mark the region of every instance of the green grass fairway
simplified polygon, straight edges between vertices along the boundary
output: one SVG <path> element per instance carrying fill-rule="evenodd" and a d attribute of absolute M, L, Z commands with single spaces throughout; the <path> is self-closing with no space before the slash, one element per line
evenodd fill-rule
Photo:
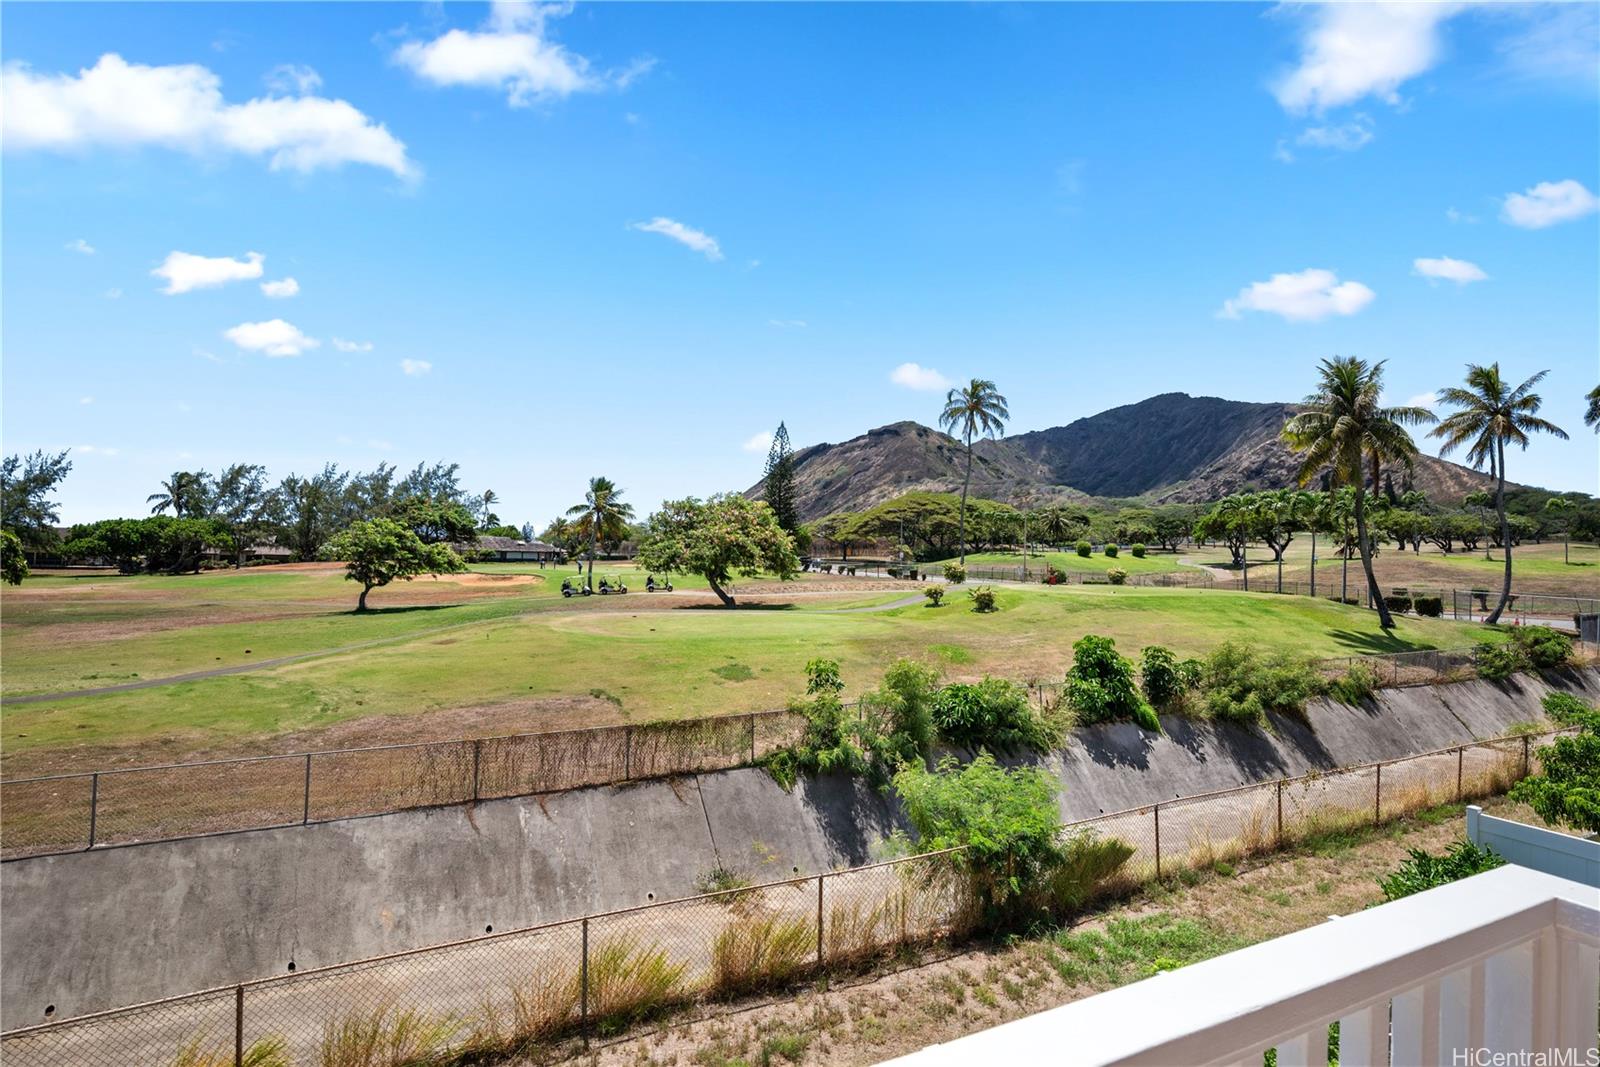
<path fill-rule="evenodd" d="M 1027 561 L 1030 572 L 1036 568 L 1042 573 L 1047 562 L 1053 564 L 1061 571 L 1102 575 L 1109 569 L 1121 568 L 1131 575 L 1161 573 L 1189 569 L 1179 563 L 1180 555 L 1152 550 L 1143 558 L 1137 558 L 1124 546 L 1116 558 L 1108 558 L 1098 551 L 1086 558 L 1071 552 L 1030 552 Z M 1024 562 L 1020 552 L 968 553 L 967 564 L 974 566 L 993 566 L 1018 567 Z M 944 562 L 957 562 L 953 559 L 927 565 L 931 571 L 938 572 Z"/>
<path fill-rule="evenodd" d="M 1152 642 L 1199 654 L 1230 638 L 1312 655 L 1341 655 L 1463 645 L 1482 637 L 1482 627 L 1405 618 L 1391 636 L 1378 631 L 1374 614 L 1320 600 L 1253 594 L 1121 587 L 1001 587 L 999 613 L 976 615 L 960 587 L 937 609 L 918 604 L 879 611 L 860 610 L 915 595 L 916 587 L 900 586 L 882 593 L 809 600 L 773 611 L 674 607 L 642 595 L 605 610 L 553 610 L 474 620 L 461 615 L 509 608 L 513 600 L 461 605 L 450 618 L 474 623 L 449 631 L 245 674 L 135 691 L 8 707 L 3 736 L 8 775 L 36 769 L 85 746 L 97 759 L 274 749 L 273 736 L 317 730 L 373 716 L 410 716 L 462 708 L 523 710 L 511 726 L 497 718 L 491 732 L 622 719 L 643 720 L 779 707 L 799 690 L 804 662 L 821 654 L 839 659 L 852 694 L 872 686 L 892 659 L 908 655 L 941 664 L 949 677 L 1059 678 L 1068 664 L 1071 644 L 1087 632 L 1109 634 L 1131 655 Z M 340 616 L 341 641 L 394 632 L 396 615 Z M 156 673 L 147 663 L 132 664 L 128 642 L 109 641 L 100 646 L 143 672 Z M 384 741 L 414 737 L 388 720 Z M 315 620 L 291 619 L 273 625 L 296 631 Z M 476 717 L 454 723 L 452 733 L 472 733 Z M 197 641 L 200 635 L 179 631 L 162 640 Z M 565 708 L 559 721 L 544 721 L 550 707 Z M 346 734 L 348 744 L 370 739 Z"/>

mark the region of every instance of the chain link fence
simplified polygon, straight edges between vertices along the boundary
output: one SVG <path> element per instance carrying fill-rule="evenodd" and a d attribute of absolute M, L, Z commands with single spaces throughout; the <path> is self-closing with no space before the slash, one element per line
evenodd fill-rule
<path fill-rule="evenodd" d="M 741 767 L 799 739 L 806 723 L 802 715 L 782 710 L 680 721 L 192 763 L 9 780 L 0 785 L 0 857 L 11 858 L 198 835 L 287 826 L 428 807 Z"/>
<path fill-rule="evenodd" d="M 391 1063 L 424 1063 L 445 1052 L 484 1059 L 525 1055 L 653 1024 L 684 1005 L 715 1013 L 733 999 L 868 965 L 904 946 L 956 943 L 981 928 L 980 903 L 953 850 L 616 911 L 356 962 L 285 975 L 12 1031 L 0 1038 L 0 1056 L 9 1067 L 99 1067 L 132 1063 L 176 1067 L 276 1067 L 357 1063 L 381 1047 Z M 1063 833 L 1119 840 L 1132 850 L 1128 861 L 1101 889 L 1102 893 L 1267 852 L 1319 835 L 1383 822 L 1437 804 L 1499 794 L 1538 767 L 1536 746 L 1551 734 L 1488 740 L 1386 762 L 1278 780 L 1182 798 L 1073 823 Z"/>

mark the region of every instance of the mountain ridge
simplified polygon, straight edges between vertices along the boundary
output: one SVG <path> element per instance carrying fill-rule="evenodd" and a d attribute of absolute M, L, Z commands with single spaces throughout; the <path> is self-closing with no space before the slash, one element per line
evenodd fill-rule
<path fill-rule="evenodd" d="M 1056 426 L 974 444 L 972 494 L 1029 507 L 1052 502 L 1085 502 L 1097 498 L 1141 499 L 1153 503 L 1202 503 L 1239 491 L 1292 486 L 1300 462 L 1278 435 L 1284 421 L 1299 408 L 1294 404 L 1238 401 L 1171 391 Z M 859 511 L 910 491 L 960 491 L 965 460 L 963 444 L 947 434 L 909 419 L 881 426 L 846 441 L 807 446 L 794 453 L 799 515 L 809 521 L 837 511 Z M 1409 477 L 1399 469 L 1386 475 L 1396 489 L 1415 488 L 1442 502 L 1454 502 L 1470 492 L 1493 484 L 1483 473 L 1423 454 Z M 759 499 L 764 485 L 758 482 L 746 494 Z"/>

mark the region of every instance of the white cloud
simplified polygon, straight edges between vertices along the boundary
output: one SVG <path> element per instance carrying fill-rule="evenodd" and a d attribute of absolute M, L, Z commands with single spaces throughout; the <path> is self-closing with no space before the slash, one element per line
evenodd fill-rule
<path fill-rule="evenodd" d="M 1438 60 L 1441 51 L 1439 25 L 1465 8 L 1460 3 L 1331 3 L 1310 6 L 1298 65 L 1273 86 L 1278 102 L 1291 113 L 1321 112 L 1373 95 L 1392 104 L 1400 103 L 1398 90 L 1406 81 L 1429 70 Z"/>
<path fill-rule="evenodd" d="M 1581 183 L 1571 178 L 1556 182 L 1541 182 L 1524 192 L 1508 194 L 1503 200 L 1502 217 L 1508 223 L 1525 228 L 1535 229 L 1574 220 L 1600 209 L 1600 200 Z"/>
<path fill-rule="evenodd" d="M 290 298 L 298 294 L 301 289 L 296 279 L 291 276 L 280 280 L 267 281 L 260 283 L 260 289 L 265 296 L 276 299 Z"/>
<path fill-rule="evenodd" d="M 1452 206 L 1446 209 L 1445 216 L 1452 224 L 1475 224 L 1480 221 L 1477 216 L 1464 213 Z"/>
<path fill-rule="evenodd" d="M 73 251 L 85 255 L 95 255 L 97 250 L 84 239 L 80 237 L 69 242 L 64 247 L 68 250 Z"/>
<path fill-rule="evenodd" d="M 1373 139 L 1373 123 L 1369 115 L 1358 114 L 1352 120 L 1339 124 L 1307 127 L 1295 139 L 1298 146 L 1343 151 L 1354 151 L 1364 146 Z"/>
<path fill-rule="evenodd" d="M 469 86 L 504 91 L 512 107 L 526 106 L 536 101 L 609 88 L 624 89 L 653 65 L 652 59 L 637 60 L 621 71 L 595 72 L 587 59 L 548 39 L 546 20 L 566 14 L 569 9 L 556 5 L 496 2 L 487 21 L 477 30 L 452 29 L 429 41 L 407 41 L 394 52 L 394 60 L 428 82 L 440 86 Z"/>
<path fill-rule="evenodd" d="M 770 319 L 768 324 L 774 327 L 782 329 L 805 328 L 807 324 L 806 320 L 790 319 Z"/>
<path fill-rule="evenodd" d="M 634 223 L 629 225 L 631 229 L 663 235 L 695 251 L 702 253 L 708 260 L 719 261 L 724 258 L 717 239 L 701 231 L 665 217 L 657 217 L 646 223 Z"/>
<path fill-rule="evenodd" d="M 331 342 L 336 350 L 347 353 L 370 352 L 373 348 L 373 343 L 369 341 L 365 342 L 360 342 L 334 337 Z"/>
<path fill-rule="evenodd" d="M 195 356 L 217 364 L 223 364 L 228 361 L 207 350 L 197 347 L 191 349 Z"/>
<path fill-rule="evenodd" d="M 102 295 L 107 299 L 120 299 L 123 295 L 123 290 L 117 287 L 113 287 L 106 290 Z"/>
<path fill-rule="evenodd" d="M 131 63 L 109 52 L 92 67 L 74 74 L 35 74 L 26 64 L 8 63 L 0 74 L 0 95 L 6 104 L 0 122 L 6 149 L 75 152 L 91 147 L 127 148 L 157 146 L 194 154 L 237 153 L 267 159 L 271 169 L 307 172 L 354 162 L 379 167 L 406 178 L 417 174 L 403 143 L 348 102 L 314 96 L 270 95 L 231 105 L 222 98 L 220 77 L 198 64 L 153 66 Z"/>
<path fill-rule="evenodd" d="M 298 328 L 282 319 L 273 319 L 267 321 L 241 324 L 225 331 L 223 336 L 240 348 L 252 351 L 258 351 L 270 357 L 293 357 L 320 346 L 320 341 L 305 335 Z"/>
<path fill-rule="evenodd" d="M 82 405 L 89 405 L 94 403 L 95 398 L 91 395 L 81 396 L 78 402 Z"/>
<path fill-rule="evenodd" d="M 111 457 L 117 456 L 121 450 L 116 447 L 99 446 L 88 444 L 73 445 L 72 451 L 84 455 L 96 454 Z"/>
<path fill-rule="evenodd" d="M 1416 273 L 1431 280 L 1446 280 L 1462 285 L 1477 281 L 1487 280 L 1488 276 L 1479 266 L 1471 262 L 1444 256 L 1437 258 L 1416 258 L 1413 264 Z"/>
<path fill-rule="evenodd" d="M 207 257 L 174 250 L 167 256 L 162 265 L 151 271 L 151 275 L 166 279 L 168 285 L 161 291 L 169 295 L 176 295 L 198 289 L 219 287 L 229 282 L 259 278 L 263 273 L 263 255 L 256 252 L 248 252 L 244 261 L 226 257 Z"/>
<path fill-rule="evenodd" d="M 1404 406 L 1413 407 L 1420 407 L 1434 410 L 1438 403 L 1438 398 L 1435 392 L 1429 391 L 1409 398 Z"/>
<path fill-rule="evenodd" d="M 393 451 L 394 446 L 391 441 L 384 439 L 369 439 L 367 442 L 368 447 L 378 451 Z"/>
<path fill-rule="evenodd" d="M 758 453 L 768 451 L 772 445 L 773 434 L 769 431 L 763 431 L 754 435 L 742 443 L 741 447 L 745 452 Z"/>
<path fill-rule="evenodd" d="M 1295 273 L 1281 273 L 1264 282 L 1256 282 L 1242 289 L 1236 297 L 1226 301 L 1217 314 L 1219 318 L 1238 319 L 1244 311 L 1273 313 L 1291 321 L 1317 321 L 1332 315 L 1348 316 L 1357 313 L 1375 298 L 1375 293 L 1365 285 L 1354 281 L 1341 282 L 1333 271 L 1312 268 Z"/>
<path fill-rule="evenodd" d="M 935 369 L 925 368 L 914 362 L 906 362 L 895 367 L 889 376 L 893 383 L 909 389 L 924 391 L 944 391 L 952 386 L 953 382 Z"/>
<path fill-rule="evenodd" d="M 307 95 L 313 93 L 323 85 L 323 79 L 316 70 L 306 65 L 290 64 L 282 64 L 272 69 L 264 80 L 271 91 L 284 95 Z"/>
<path fill-rule="evenodd" d="M 433 369 L 430 361 L 407 358 L 400 360 L 399 365 L 405 375 L 410 376 L 420 376 L 428 374 Z"/>
<path fill-rule="evenodd" d="M 1600 73 L 1600 12 L 1593 3 L 1515 4 L 1496 11 L 1526 18 L 1525 29 L 1498 45 L 1505 73 L 1514 79 L 1527 82 L 1568 83 L 1592 90 Z"/>

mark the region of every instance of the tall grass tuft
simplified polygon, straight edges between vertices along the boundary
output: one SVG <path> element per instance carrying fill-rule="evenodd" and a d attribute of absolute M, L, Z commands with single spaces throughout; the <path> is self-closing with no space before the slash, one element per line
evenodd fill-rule
<path fill-rule="evenodd" d="M 735 917 L 717 936 L 712 948 L 712 983 L 717 992 L 726 995 L 737 995 L 769 985 L 783 984 L 806 970 L 814 961 L 816 938 L 815 922 L 803 918 L 787 919 L 775 915 L 749 918 Z"/>
<path fill-rule="evenodd" d="M 235 1061 L 232 1049 L 203 1049 L 203 1039 L 197 1038 L 180 1049 L 170 1067 L 234 1067 Z M 244 1050 L 241 1067 L 290 1067 L 286 1041 L 280 1037 L 259 1039 Z"/>
<path fill-rule="evenodd" d="M 552 969 L 539 972 L 510 986 L 507 992 L 508 1011 L 491 1001 L 486 1002 L 475 1019 L 467 1047 L 479 1056 L 516 1055 L 539 1043 L 557 1037 L 578 1020 L 582 978 L 577 971 Z"/>
<path fill-rule="evenodd" d="M 623 1024 L 652 1015 L 667 1007 L 687 999 L 693 994 L 686 981 L 687 963 L 673 963 L 659 943 L 643 944 L 635 935 L 625 935 L 606 942 L 591 952 L 589 964 L 589 1007 L 591 1015 L 604 1024 Z"/>
<path fill-rule="evenodd" d="M 352 1010 L 327 1023 L 319 1050 L 319 1067 L 416 1067 L 443 1062 L 449 1045 L 460 1029 L 460 1024 L 454 1017 L 431 1017 L 413 1009 L 400 1009 L 390 1000 L 369 1011 Z"/>
<path fill-rule="evenodd" d="M 1135 851 L 1134 847 L 1117 838 L 1102 838 L 1092 832 L 1079 832 L 1063 843 L 1061 861 L 1046 874 L 1044 885 L 1047 907 L 1058 916 L 1069 915 L 1078 911 L 1100 894 L 1117 888 L 1118 884 L 1111 881 L 1120 871 Z"/>

